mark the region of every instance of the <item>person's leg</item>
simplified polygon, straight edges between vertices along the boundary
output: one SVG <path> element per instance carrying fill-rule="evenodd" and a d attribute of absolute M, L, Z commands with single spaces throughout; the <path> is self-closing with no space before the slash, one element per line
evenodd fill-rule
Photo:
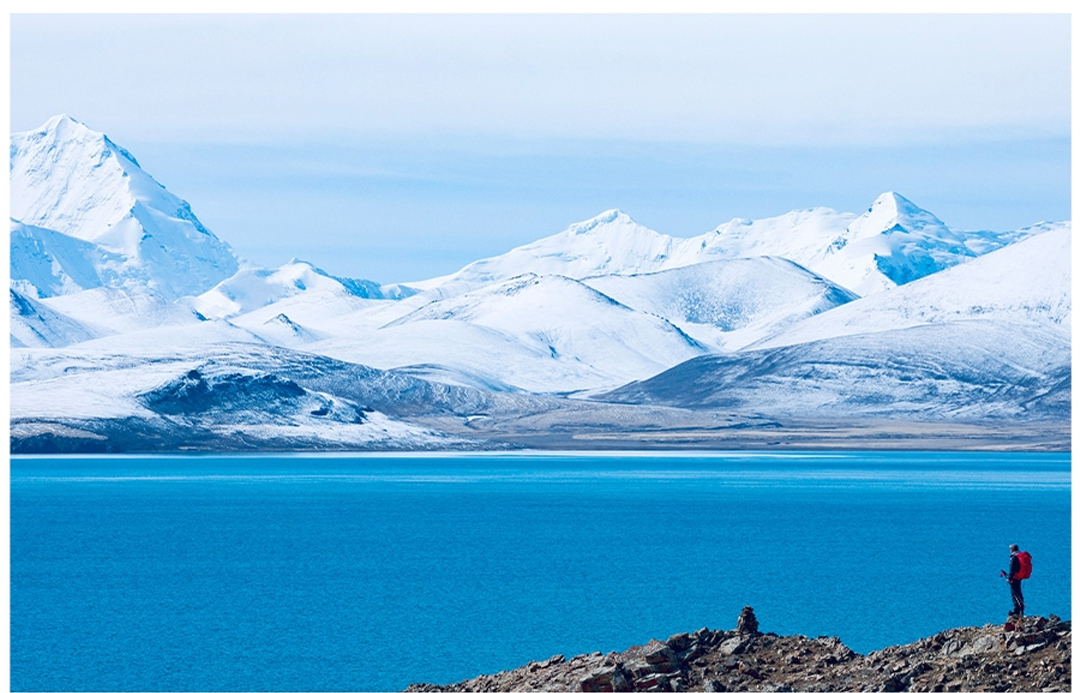
<path fill-rule="evenodd" d="M 1011 594 L 1014 607 L 1013 611 L 1009 613 L 1020 616 L 1023 616 L 1024 606 L 1024 602 L 1021 587 L 1021 580 L 1013 580 L 1010 584 L 1011 590 Z"/>

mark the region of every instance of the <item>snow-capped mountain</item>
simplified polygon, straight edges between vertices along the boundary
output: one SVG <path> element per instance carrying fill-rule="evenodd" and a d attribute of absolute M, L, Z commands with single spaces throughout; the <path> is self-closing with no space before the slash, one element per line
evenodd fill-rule
<path fill-rule="evenodd" d="M 967 245 L 967 234 L 954 231 L 932 214 L 920 208 L 896 193 L 888 192 L 878 197 L 866 213 L 857 218 L 830 244 L 821 258 L 811 261 L 807 266 L 861 295 L 868 295 L 907 283 L 967 260 L 978 255 L 976 249 Z M 996 248 L 980 244 L 977 248 L 985 252 Z"/>
<path fill-rule="evenodd" d="M 485 283 L 501 281 L 528 273 L 539 275 L 560 275 L 576 279 L 602 274 L 621 274 L 657 271 L 670 266 L 671 255 L 680 244 L 680 240 L 659 233 L 637 223 L 621 210 L 611 209 L 593 218 L 570 226 L 562 232 L 514 249 L 502 255 L 473 262 L 452 275 L 409 284 L 424 291 L 441 288 L 443 292 L 459 292 Z"/>
<path fill-rule="evenodd" d="M 772 256 L 788 259 L 861 296 L 893 288 L 1046 230 L 1044 224 L 1005 233 L 954 230 L 898 193 L 885 192 L 874 201 L 866 213 L 859 216 L 820 207 L 755 221 L 734 219 L 701 236 L 677 239 L 644 227 L 619 210 L 611 210 L 556 234 L 514 249 L 505 254 L 472 263 L 454 274 L 411 285 L 419 289 L 440 291 L 442 295 L 458 293 L 487 282 L 504 280 L 523 273 L 558 274 L 579 279 L 597 276 L 641 274 L 694 265 L 712 260 Z"/>
<path fill-rule="evenodd" d="M 574 392 L 614 386 L 633 379 L 647 378 L 682 360 L 715 349 L 731 349 L 782 329 L 786 325 L 855 297 L 790 262 L 772 257 L 713 262 L 646 275 L 596 277 L 581 282 L 561 275 L 525 275 L 435 300 L 423 294 L 390 304 L 326 294 L 301 293 L 229 319 L 235 324 L 272 344 L 293 347 L 385 369 L 409 368 L 446 382 L 542 392 Z"/>
<path fill-rule="evenodd" d="M 851 334 L 877 332 L 926 324 L 990 319 L 1005 324 L 1015 324 L 1020 331 L 1026 323 L 1039 323 L 1069 331 L 1071 323 L 1071 225 L 1066 222 L 1002 249 L 888 291 L 876 294 L 812 317 L 771 338 L 755 344 L 750 348 L 766 348 L 819 340 Z"/>
<path fill-rule="evenodd" d="M 1070 226 L 1064 225 L 971 261 L 893 289 L 846 304 L 804 320 L 784 332 L 732 354 L 701 357 L 679 365 L 647 381 L 626 386 L 602 397 L 605 401 L 660 404 L 685 407 L 721 407 L 794 416 L 920 416 L 934 418 L 976 418 L 1032 415 L 1068 420 L 1071 388 L 1069 333 L 1071 322 Z"/>
<path fill-rule="evenodd" d="M 12 278 L 36 279 L 39 298 L 99 286 L 150 288 L 168 299 L 201 293 L 235 273 L 240 264 L 230 248 L 199 222 L 187 202 L 169 192 L 141 169 L 133 156 L 105 136 L 64 115 L 54 117 L 38 130 L 11 135 L 11 215 L 18 223 L 19 243 L 12 246 Z M 65 243 L 39 230 L 50 230 L 92 245 Z M 53 279 L 40 276 L 47 263 L 56 269 Z"/>
<path fill-rule="evenodd" d="M 45 342 L 64 344 L 120 333 L 191 324 L 201 319 L 233 316 L 305 291 L 350 297 L 401 298 L 410 292 L 395 286 L 384 290 L 373 282 L 331 276 L 310 264 L 295 260 L 276 270 L 261 269 L 238 259 L 228 245 L 202 225 L 186 202 L 171 193 L 140 168 L 134 156 L 104 135 L 66 116 L 56 116 L 36 130 L 11 136 L 11 230 L 11 288 L 35 300 L 34 328 L 52 336 Z M 17 312 L 18 333 L 37 344 L 25 316 Z M 277 322 L 266 328 L 286 340 L 290 331 Z M 44 328 L 42 319 L 58 327 L 58 335 Z M 300 341 L 313 338 L 305 332 Z"/>
<path fill-rule="evenodd" d="M 756 221 L 732 220 L 701 239 L 702 252 L 726 257 L 779 256 L 795 262 L 860 296 L 881 292 L 956 265 L 1046 230 L 1045 224 L 1009 232 L 963 231 L 951 228 L 930 212 L 919 207 L 903 196 L 891 191 L 880 195 L 860 217 L 824 208 L 793 212 L 777 217 Z"/>
<path fill-rule="evenodd" d="M 662 437 L 685 426 L 704 428 L 710 439 L 727 426 L 775 426 L 782 420 L 883 418 L 979 421 L 1045 422 L 1056 437 L 1071 401 L 1069 221 L 1000 232 L 957 230 L 895 192 L 884 193 L 861 215 L 819 207 L 754 221 L 735 219 L 692 239 L 664 236 L 615 209 L 502 255 L 475 261 L 454 274 L 417 283 L 385 285 L 333 276 L 300 259 L 271 270 L 246 264 L 196 219 L 189 206 L 143 172 L 130 152 L 64 115 L 36 130 L 12 136 L 11 322 L 13 439 L 21 450 L 149 450 L 192 445 L 199 449 L 467 447 L 496 445 L 483 435 L 521 435 L 530 446 L 551 425 L 568 441 L 595 440 L 629 421 Z"/>
<path fill-rule="evenodd" d="M 335 277 L 307 262 L 294 259 L 275 270 L 250 267 L 242 269 L 204 293 L 185 302 L 205 317 L 212 318 L 222 318 L 246 313 L 306 291 L 368 299 L 381 299 L 385 297 L 380 286 L 374 282 Z"/>
<path fill-rule="evenodd" d="M 632 309 L 574 279 L 558 275 L 539 276 L 528 274 L 463 294 L 430 302 L 372 331 L 338 343 L 311 345 L 313 350 L 336 357 L 391 368 L 433 364 L 467 373 L 469 377 L 535 392 L 571 392 L 646 377 L 708 350 L 663 318 Z"/>

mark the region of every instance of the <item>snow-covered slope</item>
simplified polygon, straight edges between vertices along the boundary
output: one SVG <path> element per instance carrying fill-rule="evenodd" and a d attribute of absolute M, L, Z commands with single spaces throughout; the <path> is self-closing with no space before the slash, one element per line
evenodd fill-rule
<path fill-rule="evenodd" d="M 56 231 L 23 224 L 13 220 L 11 224 L 10 243 L 11 262 L 10 277 L 12 284 L 25 294 L 39 299 L 109 285 L 119 285 L 124 257 L 95 244 Z"/>
<path fill-rule="evenodd" d="M 311 350 L 387 368 L 432 364 L 462 371 L 473 378 L 539 392 L 566 392 L 600 387 L 650 375 L 707 350 L 663 318 L 635 311 L 578 281 L 558 275 L 539 276 L 530 274 L 429 303 L 372 331 L 341 342 L 311 345 Z"/>
<path fill-rule="evenodd" d="M 51 243 L 46 246 L 61 274 L 52 279 L 40 278 L 39 294 L 43 296 L 87 287 L 74 278 L 70 268 L 79 267 L 76 275 L 114 286 L 133 286 L 152 289 L 168 299 L 201 293 L 235 273 L 240 264 L 230 248 L 199 222 L 186 202 L 169 192 L 141 169 L 133 156 L 103 135 L 64 115 L 54 117 L 37 130 L 12 135 L 10 152 L 11 217 L 25 225 L 51 230 L 100 247 L 97 257 L 83 245 Z M 12 276 L 16 278 L 38 277 L 43 265 L 39 255 L 24 252 L 47 245 L 28 243 L 22 228 L 23 237 L 12 249 Z"/>
<path fill-rule="evenodd" d="M 779 331 L 796 322 L 854 300 L 856 296 L 788 260 L 772 257 L 755 257 L 706 262 L 650 274 L 601 276 L 583 280 L 586 284 L 636 310 L 665 318 L 695 339 L 716 349 L 730 351 Z"/>
<path fill-rule="evenodd" d="M 14 289 L 9 289 L 10 327 L 10 343 L 12 347 L 60 347 L 92 339 L 101 335 L 96 330 L 76 320 L 53 310 L 39 301 L 24 295 Z"/>
<path fill-rule="evenodd" d="M 317 449 L 354 448 L 398 449 L 451 448 L 469 445 L 438 432 L 398 420 L 383 407 L 390 399 L 411 399 L 399 390 L 411 390 L 428 400 L 427 407 L 447 406 L 448 395 L 420 381 L 297 353 L 256 346 L 235 344 L 196 349 L 101 351 L 75 347 L 69 350 L 21 350 L 12 356 L 12 436 L 17 449 L 34 450 L 35 446 L 54 445 L 57 437 L 78 449 L 108 451 L 175 449 L 184 446 L 197 449 L 248 450 L 268 447 Z M 374 403 L 385 409 L 381 412 L 367 405 Z"/>
<path fill-rule="evenodd" d="M 866 332 L 876 332 L 917 325 L 975 319 L 988 319 L 1007 324 L 1042 323 L 1069 331 L 1071 324 L 1071 228 L 1065 223 L 999 250 L 905 285 L 844 305 L 795 325 L 782 334 L 755 344 L 752 348 L 767 348 Z"/>
<path fill-rule="evenodd" d="M 689 246 L 698 250 L 701 256 L 724 258 L 771 256 L 782 257 L 808 268 L 823 257 L 829 247 L 858 216 L 854 214 L 836 211 L 826 207 L 819 207 L 807 210 L 795 210 L 779 216 L 756 220 L 736 218 L 699 237 L 690 240 Z"/>
<path fill-rule="evenodd" d="M 567 359 L 557 360 L 548 353 L 539 351 L 500 331 L 456 320 L 433 320 L 408 322 L 381 329 L 365 330 L 355 336 L 334 338 L 308 345 L 307 349 L 319 354 L 354 363 L 361 363 L 382 369 L 434 375 L 437 382 L 459 385 L 479 386 L 491 391 L 569 392 L 615 380 L 590 364 Z"/>
<path fill-rule="evenodd" d="M 74 318 L 80 318 L 80 322 L 94 327 L 98 334 L 128 334 L 137 339 L 134 335 L 144 330 L 167 326 L 195 326 L 202 320 L 194 311 L 180 304 L 165 300 L 156 292 L 144 289 L 102 287 L 45 299 L 41 302 L 61 314 Z"/>
<path fill-rule="evenodd" d="M 1068 331 L 1037 325 L 1019 331 L 1015 326 L 983 320 L 969 320 L 842 336 L 818 341 L 693 359 L 646 381 L 634 383 L 597 398 L 605 401 L 751 413 L 800 419 L 849 420 L 869 417 L 928 419 L 1047 418 L 1067 421 L 1070 414 L 1071 384 Z"/>

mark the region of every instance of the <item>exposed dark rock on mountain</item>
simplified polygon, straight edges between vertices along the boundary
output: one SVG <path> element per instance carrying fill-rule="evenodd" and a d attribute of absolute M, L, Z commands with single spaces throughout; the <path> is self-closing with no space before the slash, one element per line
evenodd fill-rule
<path fill-rule="evenodd" d="M 656 640 L 621 652 L 581 654 L 567 660 L 562 654 L 509 671 L 479 677 L 451 685 L 413 684 L 405 690 L 420 693 L 444 691 L 1071 691 L 1071 623 L 1055 617 L 1027 617 L 1023 622 L 952 629 L 907 645 L 892 646 L 866 655 L 855 653 L 834 637 L 781 636 L 758 632 L 753 610 L 746 607 L 740 615 L 736 631 L 699 631 L 674 635 L 663 642 Z"/>

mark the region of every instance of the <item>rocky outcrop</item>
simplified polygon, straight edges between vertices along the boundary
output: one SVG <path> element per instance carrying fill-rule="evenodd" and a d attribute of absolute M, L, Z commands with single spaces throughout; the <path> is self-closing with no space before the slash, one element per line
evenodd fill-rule
<path fill-rule="evenodd" d="M 701 630 L 673 635 L 665 641 L 654 640 L 621 652 L 580 654 L 567 660 L 562 654 L 516 669 L 448 685 L 412 684 L 405 690 L 420 693 L 445 691 L 1071 691 L 1071 623 L 1055 617 L 1029 617 L 1020 622 L 948 630 L 910 644 L 890 647 L 863 656 L 832 637 L 781 636 L 759 632 L 752 608 L 745 607 L 739 617 L 735 631 Z"/>

